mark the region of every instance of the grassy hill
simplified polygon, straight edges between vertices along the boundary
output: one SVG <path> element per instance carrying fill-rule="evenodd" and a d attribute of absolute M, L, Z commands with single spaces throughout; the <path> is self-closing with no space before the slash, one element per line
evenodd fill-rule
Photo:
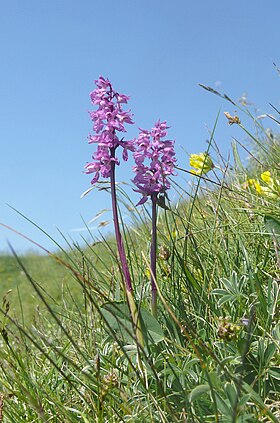
<path fill-rule="evenodd" d="M 247 172 L 234 149 L 234 163 L 225 163 L 222 169 L 216 168 L 203 177 L 193 176 L 191 185 L 178 186 L 174 179 L 174 187 L 178 192 L 178 202 L 161 211 L 158 218 L 157 282 L 158 286 L 158 318 L 154 318 L 150 312 L 150 266 L 151 222 L 149 209 L 135 208 L 129 201 L 129 195 L 120 192 L 127 209 L 133 215 L 134 225 L 123 228 L 125 247 L 132 277 L 135 299 L 141 313 L 141 323 L 145 341 L 143 346 L 137 344 L 126 302 L 121 270 L 114 240 L 110 239 L 81 249 L 75 248 L 52 256 L 0 257 L 0 280 L 3 293 L 11 290 L 3 301 L 1 324 L 2 333 L 0 415 L 3 408 L 6 422 L 204 422 L 278 422 L 280 417 L 280 329 L 279 246 L 280 240 L 279 197 L 280 190 L 279 145 L 274 139 L 273 150 L 265 133 L 258 140 L 271 154 L 258 155 L 256 168 L 252 164 Z"/>

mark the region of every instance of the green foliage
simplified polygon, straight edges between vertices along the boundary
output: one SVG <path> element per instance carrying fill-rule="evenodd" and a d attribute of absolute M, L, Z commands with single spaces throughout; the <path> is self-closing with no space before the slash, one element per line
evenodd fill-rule
<path fill-rule="evenodd" d="M 118 336 L 123 342 L 130 343 L 135 343 L 130 313 L 127 302 L 111 302 L 102 305 L 100 309 L 102 316 L 107 323 L 110 333 L 113 331 L 115 336 Z M 164 334 L 159 322 L 145 309 L 140 307 L 139 314 L 139 319 L 141 319 L 142 326 L 144 333 L 146 344 L 150 343 L 153 345 L 158 343 L 164 339 Z"/>
<path fill-rule="evenodd" d="M 192 176 L 193 184 L 188 189 L 174 181 L 178 196 L 178 204 L 167 204 L 158 217 L 158 244 L 157 279 L 159 299 L 158 321 L 150 313 L 150 277 L 149 258 L 151 221 L 148 209 L 136 209 L 127 192 L 119 185 L 119 196 L 133 224 L 128 227 L 123 224 L 123 236 L 132 275 L 138 309 L 145 337 L 145 346 L 137 345 L 120 273 L 115 243 L 110 238 L 101 243 L 87 242 L 85 248 L 71 247 L 52 256 L 0 257 L 0 275 L 3 293 L 3 302 L 1 310 L 0 388 L 5 422 L 175 422 L 278 422 L 280 417 L 280 326 L 279 321 L 280 299 L 279 272 L 279 199 L 262 196 L 248 188 L 246 181 L 256 172 L 268 170 L 279 179 L 277 149 L 262 145 L 270 153 L 256 156 L 256 168 L 250 163 L 249 171 L 244 167 L 234 143 L 234 163 L 228 163 L 217 153 L 213 176 Z M 251 137 L 258 148 L 263 139 L 259 132 Z M 246 129 L 236 119 L 241 131 Z"/>

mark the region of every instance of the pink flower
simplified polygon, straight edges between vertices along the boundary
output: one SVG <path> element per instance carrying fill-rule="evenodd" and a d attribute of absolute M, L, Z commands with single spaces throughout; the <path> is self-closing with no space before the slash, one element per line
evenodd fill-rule
<path fill-rule="evenodd" d="M 174 174 L 174 166 L 176 162 L 173 140 L 162 140 L 167 134 L 167 126 L 166 121 L 162 122 L 159 120 L 151 130 L 151 131 L 140 129 L 139 137 L 135 140 L 136 150 L 133 155 L 136 165 L 132 168 L 136 175 L 133 180 L 137 188 L 135 191 L 142 193 L 143 197 L 138 204 L 144 204 L 152 194 L 165 194 L 166 190 L 170 188 L 170 183 L 167 176 Z"/>
<path fill-rule="evenodd" d="M 126 104 L 130 98 L 127 95 L 121 94 L 114 90 L 110 81 L 101 76 L 95 81 L 96 89 L 89 94 L 93 105 L 98 106 L 97 110 L 88 112 L 91 118 L 94 123 L 93 127 L 95 134 L 88 137 L 89 143 L 97 143 L 97 151 L 92 155 L 93 162 L 87 163 L 85 173 L 89 174 L 93 173 L 95 174 L 91 182 L 93 184 L 98 181 L 100 175 L 105 178 L 110 177 L 112 160 L 119 165 L 119 161 L 115 156 L 115 151 L 120 145 L 123 149 L 122 157 L 126 161 L 128 158 L 128 150 L 134 151 L 133 141 L 124 141 L 122 137 L 120 140 L 116 132 L 126 132 L 125 124 L 133 124 L 131 112 L 122 110 L 122 104 Z"/>

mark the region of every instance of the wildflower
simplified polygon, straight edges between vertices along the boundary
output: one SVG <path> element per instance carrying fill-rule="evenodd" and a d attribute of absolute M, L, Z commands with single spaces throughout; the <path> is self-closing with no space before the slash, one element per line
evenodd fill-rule
<path fill-rule="evenodd" d="M 253 179 L 249 179 L 248 181 L 248 185 L 249 187 L 253 187 L 257 192 L 258 193 L 262 195 L 263 195 L 263 188 L 257 180 Z"/>
<path fill-rule="evenodd" d="M 261 178 L 265 183 L 267 185 L 262 187 L 264 195 L 276 199 L 280 197 L 280 182 L 278 179 L 274 178 L 271 177 L 271 173 L 268 171 L 266 171 L 261 174 Z"/>
<path fill-rule="evenodd" d="M 261 178 L 265 185 L 261 185 L 258 180 L 253 179 L 249 179 L 248 182 L 249 187 L 253 187 L 259 195 L 273 199 L 275 199 L 279 198 L 280 194 L 280 181 L 275 178 L 271 178 L 271 173 L 268 171 L 266 171 L 261 174 Z"/>
<path fill-rule="evenodd" d="M 114 90 L 110 81 L 101 76 L 95 81 L 96 89 L 89 94 L 93 105 L 98 106 L 97 111 L 90 111 L 89 114 L 94 124 L 93 128 L 96 135 L 88 135 L 89 143 L 97 143 L 97 150 L 92 157 L 93 161 L 89 163 L 85 166 L 85 173 L 89 174 L 94 173 L 94 176 L 91 182 L 93 184 L 99 180 L 100 175 L 105 178 L 111 177 L 111 163 L 113 162 L 119 166 L 119 160 L 115 155 L 115 151 L 120 145 L 123 149 L 123 154 L 122 156 L 125 161 L 128 159 L 128 150 L 133 150 L 133 141 L 124 141 L 118 137 L 117 132 L 126 132 L 124 124 L 133 124 L 131 111 L 124 111 L 122 107 L 123 103 L 127 103 L 129 99 L 128 95 L 120 94 Z"/>
<path fill-rule="evenodd" d="M 191 154 L 190 157 L 190 166 L 191 166 L 196 169 L 191 169 L 191 171 L 190 172 L 196 175 L 199 175 L 206 174 L 211 170 L 214 168 L 214 164 L 209 154 L 205 152 L 206 153 L 195 154 Z"/>
<path fill-rule="evenodd" d="M 272 185 L 273 183 L 273 178 L 272 180 L 271 175 L 269 171 L 266 171 L 261 174 L 261 179 L 266 183 L 269 185 Z"/>
<path fill-rule="evenodd" d="M 136 175 L 133 180 L 133 181 L 137 188 L 135 191 L 140 192 L 143 196 L 137 205 L 146 203 L 149 196 L 161 194 L 165 195 L 166 190 L 170 188 L 170 184 L 168 177 L 174 173 L 174 166 L 176 161 L 174 147 L 174 140 L 162 140 L 167 134 L 167 129 L 168 129 L 166 121 L 160 122 L 160 119 L 150 131 L 141 129 L 138 137 L 135 141 L 136 150 L 133 155 L 135 160 L 136 165 L 132 168 Z"/>
<path fill-rule="evenodd" d="M 166 121 L 160 122 L 160 119 L 151 130 L 142 130 L 135 141 L 136 147 L 134 154 L 133 153 L 136 165 L 132 168 L 136 175 L 133 180 L 137 188 L 135 191 L 141 193 L 142 197 L 137 205 L 145 203 L 150 196 L 152 203 L 152 236 L 150 252 L 150 267 L 151 289 L 152 296 L 151 305 L 152 313 L 155 318 L 157 317 L 157 297 L 156 274 L 157 242 L 157 206 L 160 205 L 165 208 L 165 202 L 166 192 L 170 187 L 170 183 L 168 177 L 174 173 L 174 166 L 176 162 L 174 147 L 174 140 L 162 140 L 167 134 L 168 127 Z"/>
<path fill-rule="evenodd" d="M 135 302 L 130 272 L 120 229 L 117 202 L 115 174 L 115 167 L 119 164 L 119 160 L 116 156 L 116 150 L 120 145 L 123 149 L 122 157 L 126 161 L 128 158 L 128 150 L 134 151 L 133 141 L 125 141 L 116 134 L 126 132 L 124 124 L 132 124 L 132 114 L 128 111 L 123 111 L 122 104 L 128 103 L 129 97 L 114 90 L 110 81 L 101 76 L 95 82 L 96 88 L 90 95 L 92 104 L 98 107 L 97 110 L 89 112 L 91 118 L 94 123 L 93 129 L 96 135 L 89 135 L 89 143 L 97 143 L 97 150 L 92 156 L 93 162 L 88 163 L 85 167 L 88 174 L 95 173 L 91 183 L 93 184 L 97 182 L 100 176 L 111 179 L 110 180 L 113 220 L 118 251 L 125 284 L 127 302 L 129 307 L 137 341 L 142 347 L 144 344 L 142 330 L 137 306 Z"/>

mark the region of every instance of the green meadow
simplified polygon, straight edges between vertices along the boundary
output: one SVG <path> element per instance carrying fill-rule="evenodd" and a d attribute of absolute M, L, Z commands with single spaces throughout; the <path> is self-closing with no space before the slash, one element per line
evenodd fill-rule
<path fill-rule="evenodd" d="M 122 232 L 144 343 L 139 344 L 127 302 L 121 267 L 114 238 L 110 236 L 101 242 L 85 242 L 84 246 L 71 245 L 52 254 L 18 256 L 14 254 L 0 256 L 1 310 L 0 389 L 0 421 L 9 422 L 169 422 L 278 422 L 280 418 L 280 289 L 279 285 L 280 241 L 280 146 L 278 134 L 267 130 L 247 107 L 236 105 L 237 111 L 233 117 L 219 116 L 218 124 L 240 127 L 240 139 L 245 140 L 250 159 L 245 163 L 240 158 L 243 147 L 233 142 L 230 161 L 222 156 L 214 140 L 214 126 L 207 152 L 214 165 L 204 173 L 189 175 L 185 183 L 172 176 L 172 188 L 176 193 L 176 202 L 158 206 L 157 227 L 157 275 L 158 303 L 157 318 L 151 312 L 151 269 L 150 265 L 151 213 L 148 202 L 138 208 L 130 201 L 129 186 L 119 184 L 118 195 L 122 209 L 132 217 L 129 226 L 121 221 Z M 176 169 L 183 177 L 189 170 L 187 155 L 185 169 Z M 249 127 L 242 126 L 243 116 L 251 118 Z"/>

